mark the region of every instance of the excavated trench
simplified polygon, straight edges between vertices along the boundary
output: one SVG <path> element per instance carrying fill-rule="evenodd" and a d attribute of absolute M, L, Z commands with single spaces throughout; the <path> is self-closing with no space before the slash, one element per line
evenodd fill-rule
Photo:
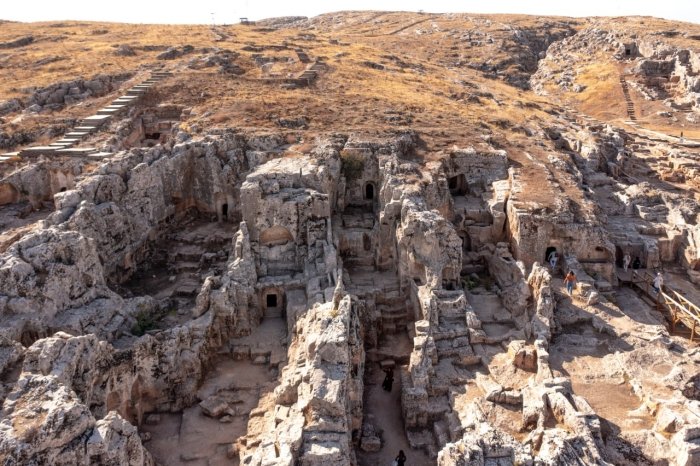
<path fill-rule="evenodd" d="M 184 214 L 181 220 L 171 225 L 149 244 L 146 256 L 127 280 L 116 287 L 124 297 L 151 296 L 160 303 L 160 308 L 166 311 L 160 320 L 153 322 L 153 329 L 171 328 L 182 324 L 191 318 L 191 311 L 205 278 L 212 275 L 219 275 L 224 272 L 230 251 L 231 238 L 238 227 L 238 223 L 212 221 L 209 215 L 203 215 L 191 210 Z"/>
<path fill-rule="evenodd" d="M 246 157 L 263 161 L 248 172 L 233 159 L 245 151 L 235 142 L 232 147 L 196 147 L 159 159 L 155 152 L 134 156 L 132 177 L 119 176 L 122 165 L 82 192 L 97 194 L 88 202 L 71 201 L 74 191 L 57 196 L 57 203 L 74 202 L 73 227 L 97 224 L 95 213 L 118 213 L 119 204 L 102 211 L 108 193 L 140 193 L 133 213 L 154 212 L 149 225 L 137 224 L 140 241 L 127 244 L 116 222 L 103 224 L 112 242 L 99 243 L 99 253 L 116 305 L 127 309 L 119 330 L 108 328 L 112 346 L 99 349 L 99 363 L 113 372 L 94 381 L 95 393 L 78 386 L 96 419 L 113 409 L 137 426 L 145 446 L 159 464 L 264 464 L 265 458 L 316 458 L 332 452 L 338 463 L 387 464 L 403 449 L 411 465 L 431 465 L 446 445 L 474 434 L 501 441 L 524 459 L 547 449 L 547 434 L 586 444 L 583 454 L 598 456 L 597 436 L 610 444 L 653 427 L 656 419 L 644 409 L 639 384 L 624 370 L 624 357 L 633 347 L 624 339 L 639 326 L 664 326 L 648 306 L 633 316 L 611 306 L 598 309 L 564 295 L 561 280 L 539 266 L 529 276 L 507 242 L 518 235 L 505 192 L 507 160 L 501 153 L 465 154 L 429 174 L 428 194 L 402 191 L 417 169 L 394 155 L 366 153 L 361 173 L 344 181 L 344 192 L 336 192 L 339 148 L 329 151 L 331 173 L 312 166 L 315 160 L 296 154 L 278 158 L 279 152 L 249 151 Z M 602 288 L 609 264 L 601 258 L 610 251 L 592 248 L 589 255 L 560 267 L 581 266 L 600 273 L 596 285 Z M 534 257 L 563 249 L 561 236 L 526 251 Z M 624 289 L 617 298 L 621 308 L 639 307 L 641 301 Z M 32 340 L 46 336 L 29 321 L 24 332 Z M 169 185 L 172 172 L 187 174 L 185 183 Z M 2 382 L 9 384 L 21 375 L 12 366 Z M 391 390 L 384 390 L 383 381 L 389 371 L 395 378 Z M 672 369 L 658 364 L 650 368 L 661 376 Z M 210 193 L 201 187 L 216 177 Z M 658 386 L 656 394 L 669 395 L 668 389 Z M 163 205 L 149 211 L 161 196 Z M 63 325 L 76 325 L 63 315 Z M 266 140 L 256 147 L 275 145 Z"/>
<path fill-rule="evenodd" d="M 74 187 L 79 179 L 92 172 L 95 168 L 93 164 L 81 161 L 58 158 L 54 160 L 35 160 L 35 163 L 28 164 L 4 176 L 0 176 L 0 254 L 24 235 L 38 228 L 40 221 L 48 217 L 55 209 L 53 202 L 54 194 L 63 192 Z"/>
<path fill-rule="evenodd" d="M 265 318 L 257 328 L 247 337 L 230 339 L 219 351 L 196 393 L 197 403 L 179 412 L 154 412 L 147 415 L 140 429 L 145 435 L 145 446 L 159 463 L 165 465 L 195 464 L 222 465 L 239 465 L 238 455 L 232 447 L 240 437 L 244 437 L 247 432 L 250 412 L 257 407 L 261 398 L 271 394 L 277 384 L 277 378 L 286 358 L 287 337 L 285 320 L 281 318 Z"/>
<path fill-rule="evenodd" d="M 249 335 L 229 338 L 220 342 L 207 362 L 193 400 L 185 403 L 187 407 L 181 410 L 162 411 L 139 407 L 138 393 L 133 401 L 134 411 L 141 413 L 139 429 L 145 446 L 160 465 L 192 464 L 225 465 L 238 464 L 238 455 L 232 447 L 247 432 L 250 412 L 257 407 L 261 398 L 271 395 L 287 357 L 288 325 L 282 302 L 270 303 L 272 294 L 266 293 L 267 306 L 262 318 Z M 228 209 L 228 204 L 222 204 L 218 215 L 189 208 L 164 222 L 156 236 L 141 249 L 139 262 L 128 264 L 129 268 L 118 267 L 112 278 L 113 286 L 124 298 L 151 297 L 157 302 L 157 312 L 138 314 L 136 326 L 124 330 L 136 335 L 147 333 L 154 334 L 185 325 L 197 317 L 193 314 L 197 297 L 206 278 L 224 275 L 233 249 L 232 239 L 240 224 L 241 212 Z M 114 342 L 115 347 L 129 348 L 134 339 L 125 337 Z"/>
<path fill-rule="evenodd" d="M 400 277 L 395 271 L 400 270 L 395 226 L 382 238 L 378 209 L 382 207 L 370 196 L 374 193 L 375 180 L 365 181 L 364 202 L 348 206 L 335 219 L 340 240 L 340 251 L 347 273 L 346 282 L 348 291 L 374 306 L 378 331 L 365 341 L 368 360 L 364 380 L 364 424 L 355 447 L 359 465 L 389 464 L 401 449 L 405 452 L 411 465 L 433 465 L 436 452 L 450 439 L 446 435 L 449 413 L 464 412 L 467 405 L 477 403 L 489 422 L 521 440 L 527 436 L 518 429 L 522 416 L 520 408 L 490 402 L 474 381 L 477 371 L 499 376 L 507 386 L 516 389 L 523 388 L 531 372 L 495 374 L 500 368 L 510 366 L 502 342 L 514 337 L 517 329 L 510 312 L 505 309 L 497 291 L 496 280 L 490 276 L 485 260 L 473 252 L 480 246 L 483 233 L 492 230 L 493 219 L 481 197 L 482 190 L 475 186 L 471 194 L 465 174 L 460 174 L 447 180 L 452 202 L 447 216 L 461 226 L 455 230 L 461 242 L 462 259 L 459 283 L 446 272 L 441 283 L 443 291 L 435 291 L 445 303 L 459 298 L 462 289 L 481 323 L 484 339 L 470 346 L 483 363 L 483 368 L 477 368 L 454 339 L 465 326 L 463 315 L 440 317 L 435 333 L 447 332 L 451 337 L 437 341 L 433 377 L 442 379 L 426 401 L 429 413 L 424 421 L 406 418 L 406 406 L 402 406 L 402 394 L 410 393 L 411 365 L 416 322 L 422 319 L 420 306 L 410 296 L 426 283 L 425 269 L 414 267 L 414 275 Z M 388 372 L 393 374 L 394 382 L 390 391 L 385 389 L 384 382 Z M 379 245 L 386 236 L 391 237 L 389 247 Z"/>

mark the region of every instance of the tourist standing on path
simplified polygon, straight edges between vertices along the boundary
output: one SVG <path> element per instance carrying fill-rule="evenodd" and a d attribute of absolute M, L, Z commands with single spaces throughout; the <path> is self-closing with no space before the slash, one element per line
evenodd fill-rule
<path fill-rule="evenodd" d="M 405 466 L 406 459 L 407 459 L 403 451 L 404 450 L 400 450 L 393 463 L 394 466 Z"/>
<path fill-rule="evenodd" d="M 631 261 L 631 257 L 630 257 L 629 253 L 626 253 L 623 258 L 623 269 L 626 273 L 628 269 Z"/>
<path fill-rule="evenodd" d="M 639 258 L 640 257 L 635 257 L 634 261 L 632 264 L 632 266 L 633 270 L 637 270 L 641 268 L 641 262 Z"/>
<path fill-rule="evenodd" d="M 569 271 L 564 280 L 564 284 L 566 285 L 567 293 L 571 296 L 572 296 L 574 287 L 576 283 L 576 276 L 574 272 L 573 271 Z"/>
<path fill-rule="evenodd" d="M 551 267 L 552 271 L 554 271 L 555 270 L 558 259 L 558 256 L 555 250 L 549 255 L 549 263 Z"/>
<path fill-rule="evenodd" d="M 382 384 L 382 388 L 387 392 L 391 392 L 393 385 L 393 370 L 388 368 L 385 372 L 386 375 Z"/>
<path fill-rule="evenodd" d="M 657 295 L 658 294 L 663 290 L 664 280 L 661 272 L 658 272 L 653 282 L 653 286 L 656 291 Z"/>
<path fill-rule="evenodd" d="M 683 143 L 684 141 L 684 135 L 682 131 L 680 134 L 680 143 Z"/>

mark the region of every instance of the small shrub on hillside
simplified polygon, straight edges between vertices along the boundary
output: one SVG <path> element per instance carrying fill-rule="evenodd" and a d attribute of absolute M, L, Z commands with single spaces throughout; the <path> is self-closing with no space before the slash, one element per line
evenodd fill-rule
<path fill-rule="evenodd" d="M 146 311 L 140 311 L 135 315 L 136 323 L 132 326 L 131 331 L 132 335 L 140 336 L 144 335 L 147 331 L 152 330 L 156 328 L 156 321 L 153 315 Z"/>

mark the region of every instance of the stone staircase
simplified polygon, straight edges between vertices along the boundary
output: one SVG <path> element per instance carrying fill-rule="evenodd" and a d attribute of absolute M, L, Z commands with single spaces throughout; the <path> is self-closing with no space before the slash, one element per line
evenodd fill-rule
<path fill-rule="evenodd" d="M 435 293 L 438 299 L 438 308 L 439 312 L 437 329 L 433 331 L 433 338 L 436 344 L 438 360 L 449 359 L 451 363 L 461 367 L 467 367 L 481 363 L 481 358 L 475 354 L 470 342 L 471 336 L 474 331 L 469 325 L 475 326 L 478 321 L 476 315 L 467 301 L 463 291 L 436 290 Z"/>
<path fill-rule="evenodd" d="M 381 292 L 377 294 L 375 300 L 378 311 L 380 312 L 382 325 L 382 333 L 389 334 L 405 331 L 407 322 L 407 307 L 406 296 L 401 293 L 398 278 L 397 276 L 395 283 L 384 284 Z"/>
<path fill-rule="evenodd" d="M 213 270 L 220 274 L 226 268 L 227 256 L 223 253 L 233 234 L 221 234 L 211 235 L 204 238 L 200 235 L 193 234 L 185 229 L 184 231 L 170 233 L 162 237 L 155 254 L 165 261 L 165 267 L 168 275 L 177 277 L 173 296 L 192 299 L 199 293 L 204 276 Z"/>
<path fill-rule="evenodd" d="M 7 153 L 0 155 L 0 167 L 21 162 L 21 157 L 19 156 L 19 152 L 9 152 L 11 153 Z"/>
<path fill-rule="evenodd" d="M 122 96 L 116 99 L 109 105 L 97 111 L 95 115 L 84 118 L 79 124 L 60 139 L 46 146 L 35 146 L 26 148 L 16 152 L 0 155 L 0 164 L 20 161 L 22 158 L 42 155 L 47 156 L 53 155 L 58 156 L 77 157 L 95 160 L 101 160 L 114 154 L 99 151 L 91 147 L 79 148 L 73 147 L 79 144 L 90 135 L 96 132 L 113 118 L 134 104 L 156 84 L 162 80 L 172 75 L 172 73 L 164 71 L 151 72 L 150 78 L 131 88 Z"/>
<path fill-rule="evenodd" d="M 316 79 L 318 75 L 316 71 L 309 68 L 298 75 L 296 79 L 298 83 L 304 86 L 310 86 Z"/>
<path fill-rule="evenodd" d="M 474 330 L 471 326 L 479 327 L 480 323 L 468 302 L 463 291 L 433 290 L 431 294 L 431 307 L 434 311 L 430 322 L 424 321 L 416 322 L 416 336 L 414 340 L 414 351 L 411 357 L 413 367 L 404 381 L 408 388 L 402 395 L 402 406 L 408 439 L 412 447 L 424 449 L 432 458 L 436 457 L 440 448 L 449 442 L 458 440 L 462 434 L 461 424 L 452 406 L 455 398 L 473 378 L 472 370 L 482 362 L 481 357 L 475 353 L 471 345 L 471 340 Z M 418 361 L 428 361 L 428 366 Z"/>
<path fill-rule="evenodd" d="M 626 109 L 628 117 L 630 121 L 637 121 L 634 105 L 631 98 L 629 91 L 629 87 L 624 75 L 620 75 L 619 79 L 622 88 L 626 103 Z"/>

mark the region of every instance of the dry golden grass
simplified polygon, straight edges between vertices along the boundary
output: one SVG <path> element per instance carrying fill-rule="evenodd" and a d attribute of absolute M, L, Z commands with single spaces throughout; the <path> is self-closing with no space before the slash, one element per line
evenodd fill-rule
<path fill-rule="evenodd" d="M 303 47 L 313 56 L 326 56 L 332 70 L 312 88 L 288 91 L 247 79 L 233 81 L 193 72 L 170 89 L 173 101 L 179 100 L 199 108 L 200 115 L 216 109 L 208 121 L 215 124 L 236 123 L 243 126 L 274 126 L 271 116 L 308 115 L 313 130 L 324 131 L 341 127 L 352 129 L 392 129 L 402 125 L 387 125 L 385 111 L 411 114 L 410 127 L 436 129 L 427 131 L 451 143 L 468 139 L 454 130 L 483 121 L 482 115 L 503 112 L 510 118 L 521 118 L 516 109 L 483 98 L 479 104 L 469 104 L 451 97 L 472 91 L 456 83 L 462 79 L 500 93 L 495 99 L 507 103 L 516 97 L 518 91 L 497 81 L 485 80 L 471 70 L 449 70 L 442 66 L 445 57 L 438 53 L 454 41 L 440 31 L 451 28 L 478 29 L 509 35 L 498 21 L 538 23 L 534 18 L 506 16 L 495 17 L 456 15 L 445 17 L 400 13 L 363 12 L 346 14 L 345 25 L 325 33 L 316 32 L 316 41 L 302 41 L 297 38 L 304 31 L 290 30 L 260 32 L 255 28 L 238 26 L 219 28 L 229 36 L 227 41 L 214 43 L 208 26 L 177 26 L 66 22 L 61 24 L 41 23 L 31 24 L 9 23 L 0 30 L 0 43 L 31 33 L 37 39 L 34 44 L 11 52 L 11 74 L 0 70 L 0 98 L 23 97 L 21 89 L 105 73 L 133 72 L 144 66 L 173 66 L 172 62 L 159 61 L 154 58 L 162 50 L 144 51 L 143 46 L 178 46 L 189 44 L 197 48 L 218 47 L 239 50 L 246 44 L 267 45 L 288 41 Z M 249 71 L 245 78 L 258 78 L 261 74 L 245 52 L 240 64 Z M 136 57 L 118 57 L 114 55 L 115 45 L 128 44 L 137 50 Z M 495 47 L 469 49 L 470 58 L 476 59 L 494 55 Z M 67 57 L 38 70 L 34 69 L 36 61 L 53 56 Z M 282 74 L 300 72 L 301 68 L 275 64 L 272 71 Z M 402 69 L 386 59 L 389 54 L 420 70 Z M 365 61 L 386 62 L 387 70 L 374 70 L 363 65 Z M 265 51 L 266 55 L 294 55 L 291 50 L 277 52 Z M 430 37 L 414 32 L 418 28 L 434 31 Z M 329 43 L 331 38 L 340 38 L 341 45 Z M 51 43 L 50 37 L 61 38 Z M 316 23 L 324 24 L 322 16 Z"/>
<path fill-rule="evenodd" d="M 579 70 L 576 82 L 586 86 L 585 90 L 578 94 L 573 94 L 572 99 L 583 112 L 601 120 L 627 119 L 625 100 L 619 80 L 620 71 L 618 65 L 601 54 Z"/>
<path fill-rule="evenodd" d="M 313 18 L 310 28 L 270 30 L 239 25 L 216 27 L 225 40 L 216 42 L 210 26 L 142 25 L 76 22 L 24 24 L 7 22 L 0 27 L 0 43 L 31 34 L 37 40 L 27 47 L 0 50 L 0 100 L 12 97 L 26 97 L 25 89 L 99 74 L 135 73 L 133 83 L 148 76 L 148 70 L 162 66 L 177 71 L 174 77 L 157 85 L 157 100 L 192 107 L 191 117 L 180 125 L 189 132 L 217 127 L 283 131 L 291 142 L 306 141 L 289 154 L 308 152 L 308 143 L 317 133 L 338 132 L 379 136 L 409 130 L 417 133 L 424 143 L 416 155 L 426 161 L 438 160 L 454 146 L 499 147 L 507 149 L 512 160 L 523 167 L 520 174 L 525 190 L 520 199 L 546 203 L 564 194 L 585 211 L 585 201 L 565 173 L 554 172 L 559 191 L 541 182 L 542 172 L 537 163 L 549 165 L 550 146 L 542 147 L 538 137 L 523 134 L 561 123 L 551 115 L 562 108 L 555 102 L 564 102 L 601 120 L 619 123 L 627 118 L 619 80 L 620 65 L 604 55 L 584 57 L 573 65 L 578 73 L 575 81 L 586 86 L 584 93 L 564 92 L 553 84 L 547 86 L 548 98 L 514 88 L 499 79 L 488 79 L 477 69 L 481 64 L 498 65 L 499 70 L 515 72 L 519 65 L 512 57 L 525 50 L 514 50 L 513 28 L 538 31 L 580 30 L 599 20 L 503 15 L 436 15 L 388 12 L 346 12 Z M 254 55 L 295 58 L 294 48 L 303 48 L 312 58 L 322 57 L 329 67 L 311 87 L 290 90 L 258 79 L 266 76 L 254 60 Z M 217 47 L 241 53 L 235 63 L 246 71 L 243 76 L 226 76 L 211 68 L 199 70 L 188 68 L 188 62 Z M 115 93 L 52 113 L 28 117 L 10 129 L 35 128 L 62 118 L 84 118 L 119 94 Z M 624 25 L 642 35 L 649 27 L 670 31 L 678 23 L 640 18 L 627 20 Z M 633 96 L 645 123 L 677 134 L 678 128 L 663 126 L 655 116 L 656 107 Z M 195 53 L 170 61 L 155 59 L 166 47 L 195 46 Z M 271 73 L 283 76 L 300 73 L 305 66 L 296 61 L 271 65 Z M 303 117 L 309 120 L 308 130 L 280 129 L 278 119 Z M 120 44 L 131 45 L 138 55 L 122 58 L 113 54 Z M 288 44 L 287 50 L 243 51 L 246 45 L 266 46 Z M 693 45 L 691 38 L 671 37 L 669 43 Z M 36 62 L 53 56 L 63 59 L 41 66 Z M 384 65 L 382 70 L 367 66 L 367 62 Z M 693 35 L 698 27 L 687 25 Z M 686 135 L 698 134 L 687 128 Z M 310 41 L 302 36 L 314 34 Z"/>

